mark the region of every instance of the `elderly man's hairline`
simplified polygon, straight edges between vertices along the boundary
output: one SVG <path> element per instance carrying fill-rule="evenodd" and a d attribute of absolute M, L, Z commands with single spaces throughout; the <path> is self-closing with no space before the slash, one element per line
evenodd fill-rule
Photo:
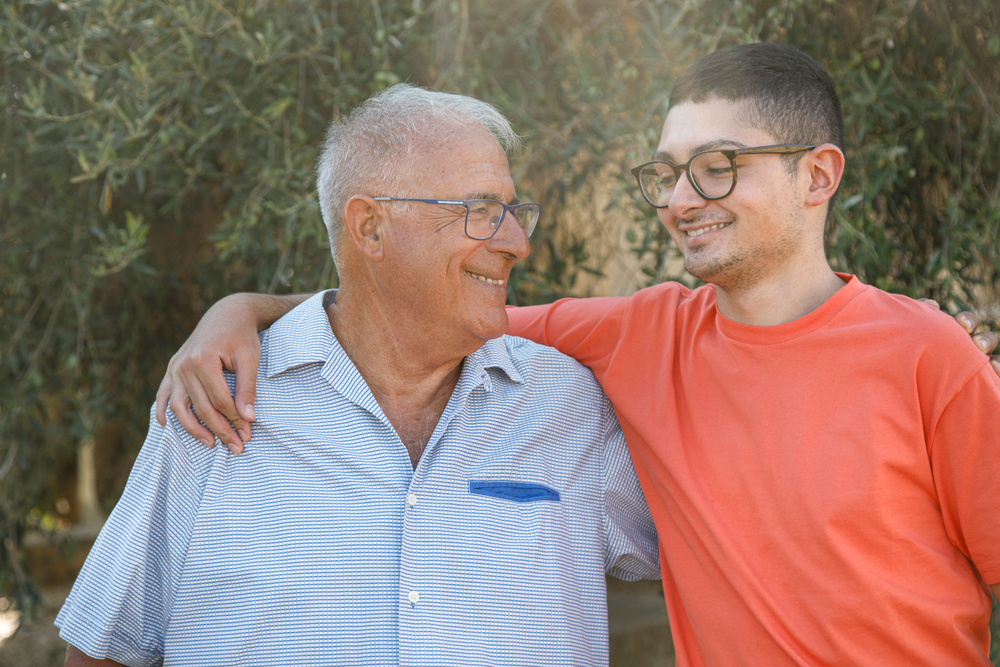
<path fill-rule="evenodd" d="M 374 182 L 388 188 L 403 188 L 403 174 L 393 170 L 387 158 L 411 157 L 422 131 L 429 124 L 458 124 L 475 123 L 488 130 L 507 153 L 521 144 L 520 139 L 504 116 L 488 103 L 471 97 L 427 90 L 405 84 L 397 84 L 370 98 L 341 120 L 335 120 L 329 127 L 317 167 L 317 182 L 322 214 L 329 235 L 335 262 L 339 259 L 339 244 L 343 235 L 342 212 L 351 196 L 362 193 L 361 188 Z M 402 191 L 380 193 L 365 193 L 398 196 Z"/>

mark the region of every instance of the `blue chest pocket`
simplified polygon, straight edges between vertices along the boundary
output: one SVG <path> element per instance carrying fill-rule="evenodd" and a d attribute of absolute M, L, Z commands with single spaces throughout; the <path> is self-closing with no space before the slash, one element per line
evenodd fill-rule
<path fill-rule="evenodd" d="M 493 481 L 469 481 L 469 487 L 470 493 L 510 500 L 517 502 L 549 501 L 560 502 L 560 496 L 557 490 L 541 484 Z"/>

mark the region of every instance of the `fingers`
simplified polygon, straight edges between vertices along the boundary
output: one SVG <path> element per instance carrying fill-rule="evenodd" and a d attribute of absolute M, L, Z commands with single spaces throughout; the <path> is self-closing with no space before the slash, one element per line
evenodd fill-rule
<path fill-rule="evenodd" d="M 190 434 L 208 446 L 214 445 L 215 436 L 200 423 L 191 409 L 190 397 L 182 382 L 173 383 L 169 400 L 170 408 L 182 427 Z"/>
<path fill-rule="evenodd" d="M 242 452 L 244 439 L 236 432 L 245 426 L 245 422 L 238 413 L 223 374 L 221 362 L 216 357 L 213 362 L 196 355 L 190 355 L 179 363 L 179 377 L 184 378 L 190 395 L 190 402 L 201 421 L 236 455 Z"/>
<path fill-rule="evenodd" d="M 917 300 L 921 302 L 938 310 L 940 310 L 940 304 L 936 301 L 932 299 L 926 298 L 918 298 Z"/>
<path fill-rule="evenodd" d="M 978 317 L 973 313 L 969 311 L 962 311 L 955 316 L 955 318 L 966 330 L 970 334 L 974 333 L 978 325 Z"/>
<path fill-rule="evenodd" d="M 250 424 L 255 418 L 254 408 L 257 373 L 260 355 L 259 345 L 250 355 L 238 358 L 234 365 L 234 370 L 236 375 L 235 398 L 235 403 L 239 413 L 244 418 L 245 422 L 242 435 L 247 436 L 242 440 L 246 442 L 252 435 Z"/>
<path fill-rule="evenodd" d="M 997 336 L 991 331 L 985 330 L 987 331 L 982 331 L 972 336 L 973 340 L 979 349 L 985 354 L 989 355 L 997 348 Z"/>
<path fill-rule="evenodd" d="M 166 427 L 166 412 L 171 392 L 171 365 L 168 363 L 168 368 L 160 384 L 156 394 L 156 419 L 161 427 Z M 172 365 L 173 359 L 170 360 Z"/>

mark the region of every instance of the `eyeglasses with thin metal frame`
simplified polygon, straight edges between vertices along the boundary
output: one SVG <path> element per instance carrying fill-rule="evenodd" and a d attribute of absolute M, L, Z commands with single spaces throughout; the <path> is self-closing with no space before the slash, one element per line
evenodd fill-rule
<path fill-rule="evenodd" d="M 541 208 L 538 203 L 523 203 L 508 205 L 498 201 L 489 199 L 451 200 L 385 197 L 372 197 L 376 201 L 407 201 L 448 206 L 463 206 L 465 210 L 465 235 L 475 240 L 487 240 L 493 237 L 499 229 L 504 218 L 509 212 L 528 238 L 532 235 L 539 219 Z"/>
<path fill-rule="evenodd" d="M 689 182 L 698 194 L 707 201 L 716 201 L 729 196 L 736 187 L 737 179 L 736 157 L 751 154 L 792 154 L 813 149 L 816 145 L 771 145 L 736 149 L 715 149 L 696 153 L 683 165 L 675 165 L 669 162 L 656 160 L 639 165 L 631 170 L 637 181 L 644 199 L 655 208 L 666 208 L 669 204 L 670 195 L 664 196 L 664 192 L 671 193 L 680 178 L 681 172 L 685 172 Z"/>

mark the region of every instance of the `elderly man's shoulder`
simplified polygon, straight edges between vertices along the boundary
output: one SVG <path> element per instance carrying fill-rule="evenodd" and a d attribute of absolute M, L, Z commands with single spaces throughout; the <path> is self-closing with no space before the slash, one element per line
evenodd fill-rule
<path fill-rule="evenodd" d="M 502 345 L 514 366 L 526 381 L 539 380 L 550 381 L 560 377 L 564 381 L 571 380 L 586 385 L 592 385 L 600 391 L 599 385 L 589 369 L 574 359 L 551 347 L 539 344 L 527 339 L 509 335 L 505 335 L 495 341 L 495 344 Z"/>

